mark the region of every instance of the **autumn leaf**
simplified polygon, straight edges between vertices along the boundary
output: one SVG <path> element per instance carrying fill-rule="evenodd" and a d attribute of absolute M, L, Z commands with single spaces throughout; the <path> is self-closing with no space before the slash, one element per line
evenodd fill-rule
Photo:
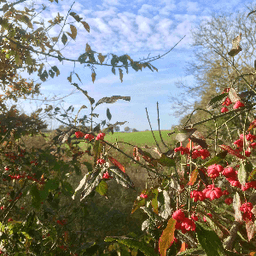
<path fill-rule="evenodd" d="M 230 154 L 235 156 L 241 159 L 245 159 L 245 156 L 241 155 L 240 153 L 234 150 L 229 146 L 225 145 L 219 145 L 220 148 L 226 151 Z"/>
<path fill-rule="evenodd" d="M 89 24 L 84 21 L 81 21 L 81 22 L 86 30 L 89 32 L 90 32 L 90 28 Z"/>
<path fill-rule="evenodd" d="M 96 73 L 94 72 L 93 71 L 91 75 L 92 79 L 93 84 L 96 78 Z"/>
<path fill-rule="evenodd" d="M 87 42 L 86 44 L 86 49 L 85 49 L 87 53 L 91 52 L 91 48 L 89 44 Z"/>
<path fill-rule="evenodd" d="M 119 68 L 119 76 L 122 83 L 123 81 L 123 72 L 121 68 Z"/>
<path fill-rule="evenodd" d="M 161 256 L 166 256 L 167 249 L 171 246 L 174 240 L 174 235 L 176 220 L 175 220 L 172 218 L 170 218 L 167 224 L 167 227 L 164 229 L 162 234 L 159 240 L 159 252 Z"/>
<path fill-rule="evenodd" d="M 108 158 L 111 162 L 112 163 L 116 166 L 122 171 L 125 173 L 125 167 L 121 164 L 114 158 L 110 156 L 108 156 Z"/>
<path fill-rule="evenodd" d="M 70 25 L 71 33 L 67 32 L 68 36 L 69 35 L 74 41 L 77 35 L 77 30 L 75 26 L 74 25 Z"/>
<path fill-rule="evenodd" d="M 190 177 L 190 180 L 187 185 L 191 185 L 190 186 L 194 185 L 195 182 L 197 178 L 198 173 L 198 169 L 195 169 L 192 173 Z"/>
<path fill-rule="evenodd" d="M 103 63 L 106 57 L 107 56 L 105 56 L 100 53 L 98 54 L 98 58 L 101 64 Z"/>

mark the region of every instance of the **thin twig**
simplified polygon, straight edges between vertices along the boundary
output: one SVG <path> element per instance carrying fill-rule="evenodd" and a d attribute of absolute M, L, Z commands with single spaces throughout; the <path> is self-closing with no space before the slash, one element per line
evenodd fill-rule
<path fill-rule="evenodd" d="M 148 113 L 147 108 L 145 108 L 146 110 L 147 117 L 148 121 L 151 131 L 153 137 L 158 149 L 160 153 L 162 153 L 161 149 L 157 141 L 156 140 L 155 136 L 152 129 L 151 123 L 149 118 L 149 114 Z"/>
<path fill-rule="evenodd" d="M 159 114 L 159 110 L 158 101 L 157 103 L 157 113 L 158 127 L 159 134 L 161 141 L 166 148 L 170 149 L 165 143 L 163 140 L 160 128 L 160 121 Z"/>

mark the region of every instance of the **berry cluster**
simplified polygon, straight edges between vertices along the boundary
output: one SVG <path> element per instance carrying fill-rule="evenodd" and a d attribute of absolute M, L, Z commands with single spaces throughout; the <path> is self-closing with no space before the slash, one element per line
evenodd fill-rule
<path fill-rule="evenodd" d="M 193 219 L 187 218 L 184 213 L 180 208 L 173 213 L 172 218 L 176 220 L 177 221 L 175 227 L 175 229 L 178 229 L 182 231 L 182 233 L 185 233 L 189 231 L 195 231 L 196 227 L 195 223 L 194 223 Z"/>

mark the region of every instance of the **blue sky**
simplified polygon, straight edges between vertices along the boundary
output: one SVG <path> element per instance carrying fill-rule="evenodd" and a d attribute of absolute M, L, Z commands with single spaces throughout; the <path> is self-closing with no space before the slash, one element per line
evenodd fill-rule
<path fill-rule="evenodd" d="M 135 73 L 131 68 L 129 74 L 124 73 L 124 80 L 122 84 L 117 76 L 113 75 L 110 67 L 96 67 L 97 78 L 93 85 L 91 78 L 91 70 L 77 64 L 75 70 L 82 80 L 82 84 L 76 81 L 96 101 L 105 96 L 119 95 L 132 97 L 130 102 L 120 100 L 113 104 L 101 104 L 96 111 L 100 116 L 99 120 L 106 120 L 106 109 L 109 108 L 112 115 L 111 123 L 126 121 L 128 122 L 122 129 L 126 126 L 140 130 L 149 129 L 145 109 L 148 108 L 153 129 L 157 129 L 157 115 L 156 102 L 159 102 L 161 125 L 161 129 L 169 130 L 172 125 L 178 124 L 179 118 L 175 118 L 171 107 L 170 96 L 178 97 L 180 90 L 174 84 L 181 79 L 187 83 L 196 83 L 192 75 L 187 76 L 185 70 L 187 63 L 193 59 L 193 54 L 191 30 L 204 19 L 209 19 L 212 13 L 217 13 L 221 11 L 227 11 L 234 12 L 245 8 L 253 2 L 243 0 L 215 1 L 200 0 L 196 1 L 154 0 L 81 0 L 75 2 L 72 10 L 81 16 L 90 25 L 91 33 L 86 32 L 83 28 L 79 29 L 77 38 L 75 42 L 71 39 L 63 52 L 66 57 L 76 58 L 83 53 L 88 42 L 92 49 L 103 54 L 112 53 L 118 55 L 129 54 L 135 61 L 149 56 L 154 56 L 164 53 L 173 47 L 182 37 L 187 36 L 166 57 L 151 63 L 158 68 L 158 72 L 152 72 L 146 69 Z M 51 65 L 57 64 L 62 74 L 56 79 L 49 79 L 41 85 L 41 92 L 48 97 L 56 96 L 61 98 L 74 90 L 66 78 L 73 69 L 73 64 L 66 62 L 62 63 L 52 60 L 48 60 Z M 42 15 L 48 19 L 53 18 L 58 12 L 65 15 L 73 2 L 69 0 L 59 1 L 59 4 L 49 4 L 45 1 L 38 0 L 37 4 L 43 3 L 48 7 Z M 65 98 L 65 103 L 52 102 L 57 106 L 61 105 L 65 108 L 72 104 L 77 111 L 81 105 L 89 106 L 87 99 L 79 92 Z M 25 102 L 21 100 L 20 105 L 24 111 L 36 110 L 41 105 L 40 101 Z M 55 129 L 60 124 L 54 120 L 51 124 Z M 58 31 L 53 29 L 50 36 L 55 36 Z M 82 114 L 90 114 L 86 108 Z M 66 31 L 70 31 L 67 26 Z"/>

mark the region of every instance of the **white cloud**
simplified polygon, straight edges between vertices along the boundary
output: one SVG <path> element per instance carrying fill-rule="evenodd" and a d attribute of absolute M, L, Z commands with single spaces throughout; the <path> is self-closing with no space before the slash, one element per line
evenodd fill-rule
<path fill-rule="evenodd" d="M 138 11 L 139 14 L 142 15 L 149 15 L 152 13 L 150 12 L 155 12 L 158 8 L 158 7 L 147 4 L 143 4 L 139 10 Z"/>
<path fill-rule="evenodd" d="M 151 29 L 152 22 L 149 18 L 138 15 L 136 18 L 136 22 L 138 26 L 138 30 L 139 34 L 141 33 L 145 34 L 143 33 L 150 34 L 152 32 Z"/>

